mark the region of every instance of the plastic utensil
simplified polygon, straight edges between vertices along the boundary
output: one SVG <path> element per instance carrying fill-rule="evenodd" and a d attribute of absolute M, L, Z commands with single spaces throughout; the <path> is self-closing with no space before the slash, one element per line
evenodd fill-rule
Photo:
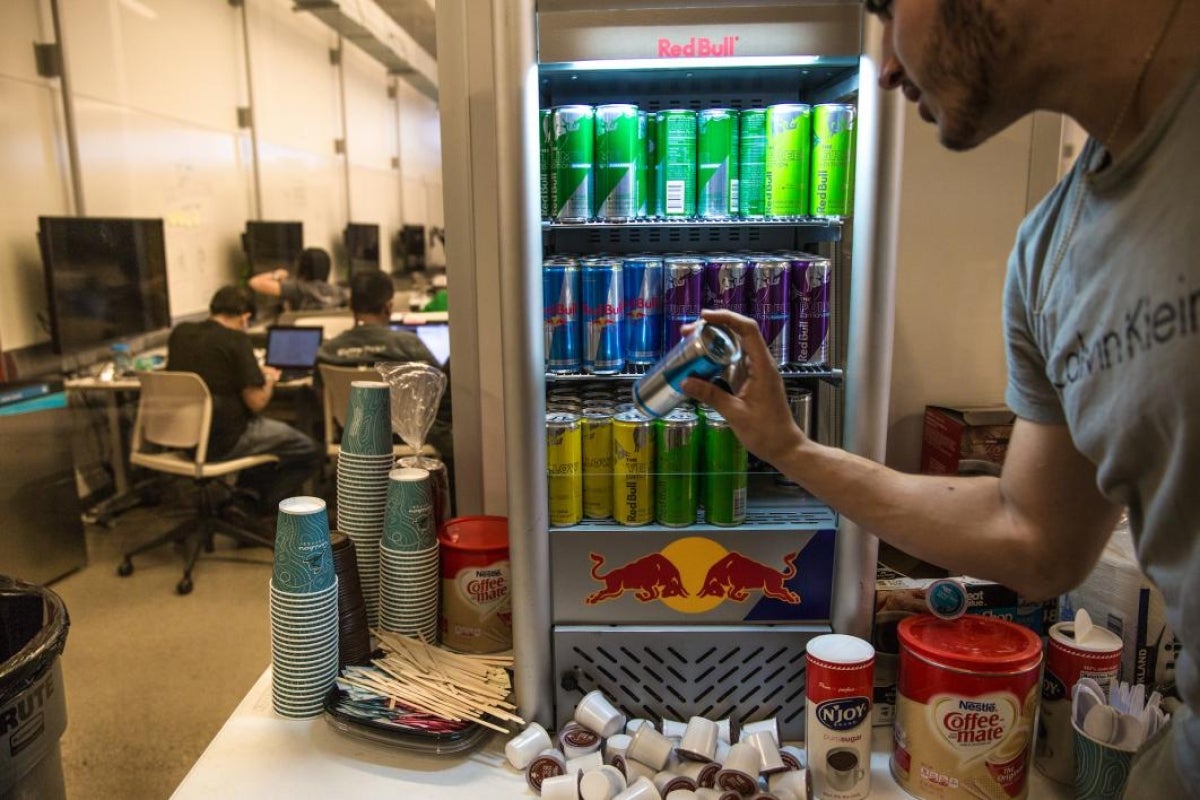
<path fill-rule="evenodd" d="M 1082 727 L 1084 733 L 1094 740 L 1104 744 L 1111 744 L 1117 732 L 1119 715 L 1112 707 L 1101 705 L 1097 705 L 1087 712 Z"/>
<path fill-rule="evenodd" d="M 1116 717 L 1116 725 L 1111 744 L 1115 748 L 1128 751 L 1135 751 L 1146 741 L 1146 729 L 1138 717 L 1128 714 L 1121 714 Z"/>
<path fill-rule="evenodd" d="M 1085 644 L 1094 626 L 1089 614 L 1086 609 L 1079 609 L 1075 617 L 1073 630 L 1075 642 L 1081 645 Z"/>
<path fill-rule="evenodd" d="M 1144 708 L 1145 698 L 1145 686 L 1142 684 L 1138 684 L 1132 687 L 1130 695 L 1128 713 L 1134 716 L 1140 716 Z"/>
<path fill-rule="evenodd" d="M 1080 688 L 1078 683 L 1074 690 L 1072 716 L 1075 723 L 1078 727 L 1082 728 L 1085 720 L 1094 708 L 1106 705 L 1104 700 L 1089 688 Z"/>

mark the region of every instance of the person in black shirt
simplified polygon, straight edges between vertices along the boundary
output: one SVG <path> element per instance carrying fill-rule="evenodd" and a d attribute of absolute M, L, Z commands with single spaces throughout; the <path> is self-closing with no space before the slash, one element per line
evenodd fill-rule
<path fill-rule="evenodd" d="M 254 275 L 249 281 L 249 287 L 260 294 L 281 298 L 287 311 L 333 308 L 345 306 L 345 295 L 343 289 L 328 282 L 331 265 L 330 255 L 322 248 L 307 248 L 302 253 L 297 264 L 296 277 L 292 278 L 286 269 L 279 269 Z"/>
<path fill-rule="evenodd" d="M 210 318 L 202 322 L 184 322 L 175 327 L 168 340 L 167 370 L 193 372 L 201 376 L 213 396 L 213 414 L 208 445 L 208 459 L 216 461 L 269 453 L 278 457 L 280 462 L 242 471 L 237 481 L 251 512 L 260 517 L 256 525 L 261 531 L 273 529 L 273 517 L 280 500 L 298 494 L 303 483 L 314 474 L 325 458 L 315 440 L 285 423 L 259 415 L 270 401 L 280 371 L 259 366 L 246 330 L 253 310 L 253 297 L 247 289 L 228 285 L 217 291 L 210 304 Z"/>

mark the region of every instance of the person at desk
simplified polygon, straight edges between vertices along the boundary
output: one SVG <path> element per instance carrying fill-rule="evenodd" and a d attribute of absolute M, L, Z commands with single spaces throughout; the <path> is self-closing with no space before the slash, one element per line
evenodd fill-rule
<path fill-rule="evenodd" d="M 302 253 L 298 261 L 296 278 L 292 278 L 287 270 L 282 268 L 252 276 L 248 282 L 251 289 L 260 294 L 282 298 L 284 309 L 290 311 L 326 309 L 344 306 L 345 297 L 342 289 L 328 282 L 331 264 L 330 255 L 322 248 L 307 248 Z"/>
<path fill-rule="evenodd" d="M 442 397 L 436 417 L 429 434 L 428 443 L 437 449 L 447 467 L 449 478 L 453 478 L 452 410 L 448 385 L 449 362 L 441 365 L 419 337 L 408 331 L 390 329 L 395 290 L 392 278 L 382 271 L 372 270 L 357 272 L 351 280 L 350 306 L 354 316 L 355 326 L 322 344 L 318 354 L 318 362 L 341 366 L 369 365 L 379 362 L 422 362 L 441 370 L 447 375 L 447 389 Z"/>
<path fill-rule="evenodd" d="M 261 534 L 273 536 L 275 511 L 280 500 L 300 493 L 301 485 L 316 473 L 325 457 L 315 440 L 287 424 L 261 415 L 271 398 L 280 374 L 276 368 L 259 366 L 246 331 L 254 308 L 252 293 L 243 287 L 227 286 L 217 290 L 210 303 L 210 318 L 201 322 L 184 322 L 175 327 L 168 339 L 167 370 L 195 372 L 202 378 L 213 396 L 212 420 L 207 451 L 211 460 L 224 460 L 267 453 L 279 457 L 279 462 L 240 472 L 238 481 L 239 493 L 226 510 L 240 524 L 253 528 Z"/>

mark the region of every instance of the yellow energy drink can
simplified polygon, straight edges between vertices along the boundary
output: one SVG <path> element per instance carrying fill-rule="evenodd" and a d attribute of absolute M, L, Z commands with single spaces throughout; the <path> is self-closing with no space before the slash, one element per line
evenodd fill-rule
<path fill-rule="evenodd" d="M 612 517 L 613 505 L 613 424 L 611 408 L 597 406 L 591 407 L 585 406 L 582 417 L 583 511 L 585 517 L 593 519 L 606 519 Z"/>
<path fill-rule="evenodd" d="M 583 517 L 582 450 L 581 422 L 578 414 L 563 412 L 553 412 L 546 415 L 546 437 L 549 525 L 553 527 L 573 526 L 581 522 Z"/>
<path fill-rule="evenodd" d="M 649 417 L 636 410 L 620 412 L 613 418 L 612 427 L 613 458 L 612 501 L 614 520 L 620 524 L 630 526 L 646 525 L 653 521 L 655 512 L 654 474 L 654 424 Z"/>

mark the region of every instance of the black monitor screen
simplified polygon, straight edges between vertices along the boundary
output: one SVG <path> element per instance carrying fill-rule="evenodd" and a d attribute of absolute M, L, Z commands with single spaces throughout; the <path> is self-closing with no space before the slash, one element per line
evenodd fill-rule
<path fill-rule="evenodd" d="M 303 248 L 303 224 L 299 222 L 248 221 L 243 241 L 245 251 L 255 273 L 283 267 L 293 270 Z"/>
<path fill-rule="evenodd" d="M 170 327 L 170 317 L 163 224 L 162 219 L 39 217 L 39 233 L 48 295 L 53 343 L 56 353 L 66 353 L 88 349 L 109 342 Z"/>
<path fill-rule="evenodd" d="M 356 223 L 349 223 L 345 229 L 344 242 L 351 275 L 359 271 L 368 269 L 377 270 L 381 268 L 380 257 L 380 226 L 376 224 Z"/>

